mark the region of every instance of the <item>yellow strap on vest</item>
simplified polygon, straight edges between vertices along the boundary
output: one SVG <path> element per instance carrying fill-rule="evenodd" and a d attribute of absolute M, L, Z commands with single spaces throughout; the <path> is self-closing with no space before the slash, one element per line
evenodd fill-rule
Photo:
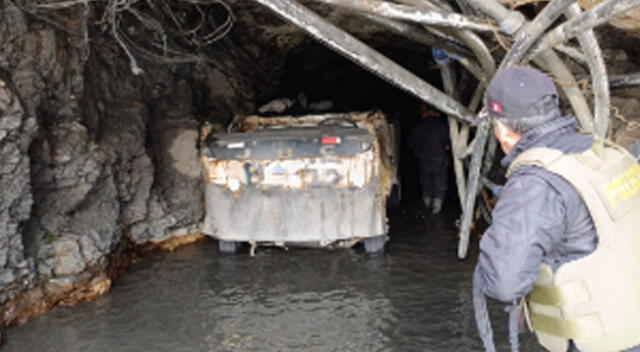
<path fill-rule="evenodd" d="M 597 314 L 591 314 L 570 320 L 555 318 L 541 314 L 532 313 L 530 317 L 533 326 L 535 330 L 544 333 L 569 339 L 583 339 L 603 335 L 605 330 L 599 315 Z"/>
<path fill-rule="evenodd" d="M 565 155 L 565 154 L 558 150 L 544 147 L 537 147 L 525 151 L 517 158 L 514 160 L 508 168 L 506 175 L 508 177 L 519 167 L 525 165 L 532 165 L 545 168 Z M 595 138 L 592 146 L 584 152 L 575 154 L 576 158 L 584 164 L 594 170 L 596 170 L 601 166 L 599 158 L 602 154 L 605 146 L 619 149 L 622 148 L 606 140 L 603 140 Z"/>
<path fill-rule="evenodd" d="M 570 303 L 576 303 L 588 301 L 592 298 L 584 281 L 573 281 L 573 282 L 558 286 L 540 286 L 536 285 L 530 294 L 527 298 L 530 302 L 546 305 L 560 306 Z"/>
<path fill-rule="evenodd" d="M 534 148 L 525 151 L 510 164 L 507 170 L 506 175 L 507 179 L 517 168 L 527 165 L 532 165 L 544 168 L 547 165 L 549 165 L 564 155 L 561 151 L 553 149 L 547 148 Z"/>

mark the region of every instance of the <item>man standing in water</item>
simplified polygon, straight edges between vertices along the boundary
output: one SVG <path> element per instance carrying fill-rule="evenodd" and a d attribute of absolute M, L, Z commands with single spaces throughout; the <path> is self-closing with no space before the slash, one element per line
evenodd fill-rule
<path fill-rule="evenodd" d="M 448 182 L 448 176 L 447 161 L 449 156 L 446 149 L 449 141 L 448 127 L 446 118 L 436 110 L 421 102 L 418 109 L 419 119 L 418 123 L 409 133 L 409 146 L 418 161 L 420 182 L 422 193 L 422 199 L 428 211 L 430 207 L 432 215 L 440 212 L 445 198 Z"/>
<path fill-rule="evenodd" d="M 624 150 L 607 142 L 577 132 L 574 118 L 561 116 L 556 88 L 547 76 L 532 68 L 514 66 L 497 73 L 487 87 L 486 108 L 497 138 L 505 154 L 502 165 L 508 168 L 508 179 L 493 212 L 493 222 L 482 237 L 474 281 L 475 290 L 500 301 L 516 304 L 524 303 L 529 324 L 541 345 L 553 352 L 578 351 L 640 351 L 640 220 L 640 165 Z M 486 314 L 477 314 L 483 304 L 476 304 L 478 325 L 486 349 L 491 351 L 490 330 Z M 511 342 L 517 341 L 514 314 L 510 320 Z"/>

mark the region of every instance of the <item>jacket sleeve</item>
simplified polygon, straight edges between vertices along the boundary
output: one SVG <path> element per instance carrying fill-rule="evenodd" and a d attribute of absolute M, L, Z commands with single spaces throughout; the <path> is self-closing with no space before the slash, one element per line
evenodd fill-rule
<path fill-rule="evenodd" d="M 542 177 L 534 172 L 521 172 L 517 171 L 508 181 L 504 187 L 492 215 L 493 221 L 481 239 L 478 266 L 485 294 L 495 299 L 506 302 L 514 302 L 529 293 L 537 277 L 542 260 L 561 240 L 566 228 L 565 219 L 566 210 L 562 195 Z"/>

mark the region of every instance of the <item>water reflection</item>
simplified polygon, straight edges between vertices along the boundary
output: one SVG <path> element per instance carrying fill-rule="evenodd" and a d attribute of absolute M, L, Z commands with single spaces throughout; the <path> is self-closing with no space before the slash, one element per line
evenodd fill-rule
<path fill-rule="evenodd" d="M 71 307 L 58 307 L 49 314 L 8 332 L 8 341 L 2 351 L 321 351 L 482 351 L 473 320 L 470 286 L 474 259 L 459 262 L 455 256 L 456 239 L 450 218 L 423 218 L 418 208 L 405 210 L 392 218 L 392 238 L 385 257 L 367 258 L 358 250 L 336 250 L 332 251 L 261 249 L 256 256 L 218 256 L 215 242 L 209 242 L 184 248 L 173 253 L 152 252 L 116 281 L 110 296 Z M 506 349 L 505 315 L 495 303 L 491 308 L 496 319 L 496 337 L 502 349 Z M 525 339 L 521 351 L 538 351 L 531 339 Z"/>

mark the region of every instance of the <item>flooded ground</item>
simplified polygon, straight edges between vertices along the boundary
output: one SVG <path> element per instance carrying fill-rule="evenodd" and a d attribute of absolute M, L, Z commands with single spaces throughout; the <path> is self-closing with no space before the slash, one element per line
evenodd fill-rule
<path fill-rule="evenodd" d="M 395 351 L 483 351 L 476 333 L 471 300 L 471 278 L 477 251 L 472 250 L 468 260 L 461 262 L 456 259 L 456 239 L 452 216 L 425 216 L 418 205 L 395 211 L 391 218 L 391 237 L 385 257 L 366 258 L 360 248 L 334 251 L 259 249 L 254 257 L 244 254 L 236 256 L 218 256 L 216 243 L 212 241 L 189 246 L 172 253 L 157 251 L 151 252 L 114 283 L 113 290 L 108 296 L 71 307 L 58 307 L 46 315 L 7 332 L 7 342 L 1 349 L 8 352 L 41 351 Z M 491 304 L 495 333 L 500 350 L 507 350 L 506 315 L 498 304 Z M 522 336 L 521 351 L 541 351 L 530 336 Z"/>

